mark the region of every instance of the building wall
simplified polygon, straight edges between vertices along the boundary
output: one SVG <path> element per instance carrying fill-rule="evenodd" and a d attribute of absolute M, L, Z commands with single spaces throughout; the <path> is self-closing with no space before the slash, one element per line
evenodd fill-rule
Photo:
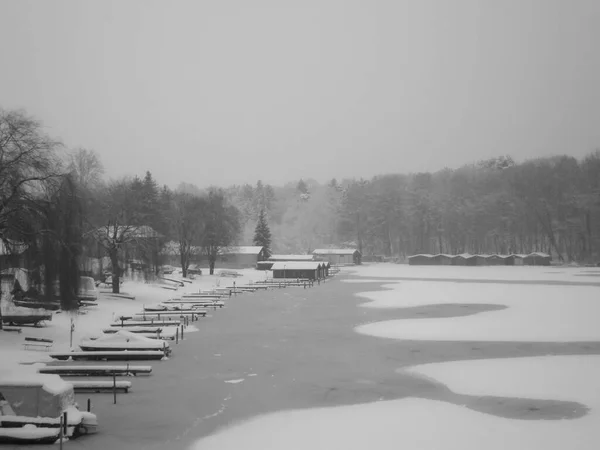
<path fill-rule="evenodd" d="M 537 256 L 530 256 L 523 258 L 523 265 L 530 265 L 545 266 L 549 266 L 550 264 L 550 258 L 548 258 Z"/>
<path fill-rule="evenodd" d="M 432 257 L 419 256 L 415 256 L 408 259 L 408 264 L 411 265 L 432 265 L 436 264 L 436 260 Z"/>
<path fill-rule="evenodd" d="M 273 278 L 286 278 L 290 279 L 299 278 L 305 278 L 315 280 L 318 278 L 318 270 L 297 270 L 299 269 L 294 270 L 286 269 L 288 270 L 279 269 L 277 270 L 273 270 Z"/>
<path fill-rule="evenodd" d="M 334 254 L 316 255 L 317 258 L 321 260 L 326 261 L 333 265 L 345 265 L 360 264 L 360 259 L 357 255 L 357 253 L 353 254 L 355 255 L 349 254 L 351 255 L 343 254 L 344 255 Z"/>
<path fill-rule="evenodd" d="M 224 255 L 219 258 L 216 263 L 216 267 L 221 268 L 241 269 L 244 268 L 254 268 L 259 260 L 259 255 L 253 254 L 227 254 L 229 255 Z"/>

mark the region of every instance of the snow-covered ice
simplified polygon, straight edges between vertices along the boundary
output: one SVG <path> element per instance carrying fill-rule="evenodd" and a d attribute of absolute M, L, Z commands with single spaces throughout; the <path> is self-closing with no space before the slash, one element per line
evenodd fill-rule
<path fill-rule="evenodd" d="M 538 281 L 595 282 L 600 282 L 600 269 L 595 268 L 552 266 L 478 266 L 474 267 L 468 266 L 410 266 L 406 264 L 395 264 L 383 263 L 381 264 L 367 264 L 360 266 L 350 266 L 344 269 L 347 273 L 363 278 L 362 282 L 371 281 L 381 281 L 397 279 L 402 277 L 411 278 L 459 280 L 492 280 L 521 281 L 525 282 Z M 361 282 L 355 279 L 343 281 L 347 282 Z"/>
<path fill-rule="evenodd" d="M 421 365 L 402 370 L 443 383 L 457 393 L 480 396 L 500 396 L 578 402 L 590 408 L 589 414 L 579 419 L 547 420 L 524 420 L 504 418 L 478 412 L 463 406 L 433 400 L 410 398 L 359 405 L 271 413 L 224 429 L 195 443 L 191 450 L 266 449 L 320 449 L 343 448 L 347 450 L 374 448 L 381 450 L 403 448 L 425 450 L 442 449 L 531 450 L 596 449 L 600 440 L 600 391 L 596 383 L 600 376 L 600 356 L 550 356 L 546 357 L 464 361 Z M 566 341 L 571 340 L 599 340 L 600 334 L 596 321 L 600 308 L 597 287 L 400 281 L 398 277 L 494 280 L 534 280 L 589 281 L 592 277 L 577 276 L 585 271 L 568 268 L 534 267 L 481 268 L 413 267 L 397 265 L 373 265 L 348 269 L 362 277 L 358 282 L 377 281 L 372 277 L 385 277 L 391 290 L 360 294 L 367 301 L 360 307 L 381 308 L 402 308 L 451 303 L 505 305 L 506 309 L 463 317 L 388 321 L 360 326 L 359 330 L 373 335 L 405 339 Z"/>
<path fill-rule="evenodd" d="M 361 306 L 373 308 L 404 308 L 440 304 L 487 304 L 504 306 L 504 309 L 479 313 L 463 317 L 406 319 L 385 321 L 361 325 L 355 329 L 360 333 L 381 337 L 412 340 L 498 341 L 600 341 L 600 329 L 597 325 L 597 319 L 600 315 L 599 288 L 592 286 L 571 286 L 483 284 L 413 281 L 402 281 L 397 283 L 384 285 L 387 290 L 362 293 L 358 296 L 372 301 Z"/>
<path fill-rule="evenodd" d="M 417 366 L 408 371 L 435 378 L 457 392 L 472 395 L 487 395 L 573 401 L 579 402 L 591 408 L 590 413 L 582 418 L 567 420 L 530 420 L 508 419 L 477 412 L 464 407 L 438 401 L 413 398 L 334 408 L 288 411 L 266 415 L 223 430 L 194 444 L 192 450 L 227 450 L 239 448 L 249 450 L 286 448 L 291 450 L 344 448 L 348 450 L 374 448 L 382 450 L 402 448 L 425 450 L 451 449 L 528 450 L 538 449 L 551 450 L 594 450 L 600 441 L 600 430 L 597 426 L 600 410 L 600 391 L 596 388 L 600 374 L 600 356 L 562 356 L 557 357 L 521 358 L 442 363 Z"/>

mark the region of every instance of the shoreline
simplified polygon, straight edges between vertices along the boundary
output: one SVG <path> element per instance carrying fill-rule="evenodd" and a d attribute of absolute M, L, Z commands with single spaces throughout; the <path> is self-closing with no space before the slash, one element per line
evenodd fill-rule
<path fill-rule="evenodd" d="M 368 291 L 385 290 L 382 285 L 390 282 L 342 283 L 341 278 L 356 278 L 353 274 L 340 276 L 311 289 L 290 288 L 253 293 L 231 298 L 226 307 L 195 323 L 199 331 L 188 334 L 183 342 L 176 346 L 170 361 L 153 365 L 153 375 L 147 378 L 135 377 L 131 393 L 119 396 L 114 406 L 110 394 L 77 395 L 77 401 L 83 406 L 89 396 L 100 421 L 100 434 L 67 443 L 67 448 L 98 449 L 114 448 L 131 449 L 188 449 L 192 443 L 222 428 L 259 415 L 285 410 L 341 406 L 412 397 L 446 401 L 498 416 L 537 419 L 554 419 L 572 411 L 568 416 L 584 413 L 576 404 L 487 397 L 480 398 L 454 394 L 442 385 L 398 371 L 404 367 L 434 362 L 531 356 L 586 354 L 600 354 L 600 343 L 571 343 L 402 341 L 360 335 L 353 330 L 358 325 L 369 322 L 420 317 L 451 317 L 473 314 L 489 309 L 491 305 L 434 305 L 401 309 L 380 309 L 357 307 L 370 301 L 353 294 Z"/>

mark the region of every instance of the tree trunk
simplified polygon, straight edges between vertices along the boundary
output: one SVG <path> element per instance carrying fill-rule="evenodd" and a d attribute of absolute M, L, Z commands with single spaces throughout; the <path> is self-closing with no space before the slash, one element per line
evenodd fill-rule
<path fill-rule="evenodd" d="M 115 248 L 109 250 L 109 257 L 111 261 L 112 267 L 112 293 L 120 293 L 120 272 L 118 256 L 118 250 Z"/>
<path fill-rule="evenodd" d="M 189 256 L 185 254 L 187 253 L 184 251 L 180 251 L 180 259 L 182 270 L 182 277 L 185 278 L 187 277 L 187 274 L 189 266 Z"/>
<path fill-rule="evenodd" d="M 209 274 L 212 275 L 214 274 L 215 262 L 215 258 L 211 256 L 209 262 Z"/>

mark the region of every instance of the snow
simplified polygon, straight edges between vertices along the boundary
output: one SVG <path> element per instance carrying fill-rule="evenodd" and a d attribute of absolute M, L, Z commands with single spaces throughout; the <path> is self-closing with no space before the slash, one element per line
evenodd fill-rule
<path fill-rule="evenodd" d="M 28 424 L 20 428 L 0 428 L 0 437 L 11 437 L 24 440 L 31 439 L 38 439 L 59 436 L 59 430 L 55 428 L 38 428 L 32 424 Z"/>
<path fill-rule="evenodd" d="M 107 380 L 106 381 L 98 380 L 90 381 L 86 380 L 75 380 L 71 382 L 75 388 L 106 388 L 113 387 L 113 380 Z M 119 380 L 115 382 L 117 388 L 131 388 L 132 384 L 130 381 L 125 381 Z"/>
<path fill-rule="evenodd" d="M 321 267 L 322 263 L 317 261 L 279 261 L 274 263 L 271 269 L 272 270 L 316 270 Z"/>
<path fill-rule="evenodd" d="M 243 377 L 242 379 L 235 379 L 229 380 L 225 380 L 225 383 L 236 384 L 240 383 L 244 381 Z"/>
<path fill-rule="evenodd" d="M 158 351 L 164 347 L 169 347 L 169 344 L 163 341 L 159 341 L 144 336 L 137 333 L 132 333 L 124 329 L 120 329 L 116 333 L 104 334 L 99 338 L 92 340 L 85 340 L 81 341 L 80 346 L 111 349 L 109 348 L 121 348 L 126 347 L 130 349 L 145 348 L 156 348 Z"/>
<path fill-rule="evenodd" d="M 49 374 L 41 374 L 37 373 L 37 368 L 30 366 L 15 366 L 11 368 L 4 366 L 0 374 L 0 385 L 5 386 L 22 386 L 41 387 L 46 391 L 52 394 L 60 394 L 72 390 L 72 385 L 61 378 L 57 375 Z"/>
<path fill-rule="evenodd" d="M 530 420 L 508 419 L 476 412 L 465 407 L 438 401 L 412 398 L 351 406 L 280 412 L 259 417 L 225 429 L 195 443 L 190 450 L 263 449 L 268 441 L 268 448 L 285 448 L 291 450 L 342 448 L 349 450 L 412 448 L 422 450 L 454 449 L 529 450 L 533 449 L 556 450 L 594 450 L 600 440 L 600 430 L 597 426 L 600 413 L 600 392 L 597 388 L 597 381 L 600 374 L 600 356 L 559 356 L 549 357 L 467 361 L 422 365 L 407 369 L 413 373 L 429 376 L 447 385 L 457 393 L 480 396 L 485 395 L 573 401 L 579 402 L 591 408 L 591 412 L 582 418 L 567 420 Z"/>
<path fill-rule="evenodd" d="M 47 338 L 54 340 L 53 351 L 58 352 L 70 351 L 70 328 L 72 319 L 74 324 L 73 341 L 73 346 L 83 340 L 102 335 L 102 330 L 110 325 L 118 316 L 129 316 L 142 311 L 144 305 L 158 304 L 168 299 L 172 292 L 163 289 L 157 284 L 149 284 L 139 281 L 126 280 L 122 286 L 122 291 L 134 296 L 135 300 L 113 297 L 103 292 L 99 293 L 98 306 L 88 310 L 86 314 L 80 314 L 61 312 L 52 314 L 52 321 L 47 322 L 46 326 L 37 328 L 26 326 L 21 327 L 24 332 L 18 333 L 0 332 L 0 353 L 3 368 L 16 367 L 21 362 L 50 361 L 48 353 L 44 351 L 25 350 L 21 347 L 25 337 Z M 206 290 L 218 289 L 223 280 L 217 275 L 202 275 L 195 278 L 192 283 L 186 283 L 184 287 L 177 290 L 178 293 L 190 293 Z M 237 271 L 242 275 L 235 280 L 243 284 L 263 280 L 266 274 L 249 268 Z M 19 308 L 12 306 L 11 312 L 15 311 L 22 314 L 31 314 L 33 310 L 29 308 Z M 181 278 L 180 274 L 173 274 L 172 278 Z M 208 269 L 203 269 L 203 273 L 208 274 Z M 44 315 L 51 312 L 43 310 Z M 142 322 L 142 326 L 149 325 Z M 5 306 L 3 301 L 3 312 Z"/>
<path fill-rule="evenodd" d="M 562 433 L 553 431 L 556 421 L 523 421 L 499 418 L 489 415 L 478 413 L 467 408 L 437 401 L 410 398 L 401 400 L 374 403 L 344 407 L 281 412 L 256 418 L 242 424 L 228 428 L 195 443 L 190 450 L 231 450 L 241 448 L 246 450 L 279 449 L 293 450 L 342 448 L 346 450 L 363 450 L 368 447 L 380 450 L 395 450 L 402 448 L 425 450 L 453 449 L 520 450 L 542 449 L 546 450 L 583 449 L 596 449 L 598 444 L 578 435 L 578 427 L 571 433 Z"/>
<path fill-rule="evenodd" d="M 598 268 L 590 268 L 559 266 L 477 266 L 473 267 L 467 266 L 412 266 L 405 264 L 377 263 L 379 264 L 365 264 L 358 266 L 349 266 L 345 268 L 347 272 L 365 279 L 373 279 L 377 281 L 399 281 L 398 278 L 406 277 L 411 278 L 422 278 L 426 279 L 441 278 L 451 281 L 458 280 L 470 280 L 523 281 L 527 282 L 536 281 L 552 281 L 589 282 L 591 277 L 585 275 L 599 273 Z M 348 283 L 354 280 L 343 280 Z"/>
<path fill-rule="evenodd" d="M 137 370 L 151 371 L 153 366 L 133 365 L 70 365 L 58 366 L 60 365 L 49 365 L 51 366 L 42 365 L 35 367 L 37 371 L 42 368 L 50 368 L 54 370 L 63 371 L 67 372 L 72 371 L 100 369 L 108 371 L 116 370 L 114 371 Z"/>
<path fill-rule="evenodd" d="M 381 450 L 404 448 L 424 450 L 452 449 L 521 450 L 541 449 L 548 450 L 594 450 L 600 441 L 600 392 L 597 381 L 600 377 L 600 356 L 546 356 L 427 364 L 400 369 L 415 376 L 422 376 L 446 385 L 453 391 L 462 395 L 512 397 L 577 402 L 589 408 L 589 413 L 582 418 L 557 420 L 528 420 L 510 419 L 478 412 L 463 406 L 435 400 L 412 398 L 333 408 L 320 408 L 278 412 L 258 417 L 220 430 L 216 433 L 193 444 L 190 450 L 210 450 L 284 448 L 291 450 L 343 448 L 347 450 L 374 448 Z M 397 281 L 387 291 L 362 293 L 361 297 L 371 301 L 359 307 L 378 308 L 403 308 L 452 303 L 505 305 L 507 309 L 464 317 L 387 321 L 358 328 L 371 334 L 408 339 L 423 338 L 441 340 L 445 339 L 556 341 L 588 339 L 598 340 L 600 332 L 594 323 L 599 314 L 598 287 L 489 284 L 405 281 L 397 282 L 399 276 L 431 278 L 455 277 L 484 280 L 544 280 L 581 281 L 577 277 L 586 271 L 580 269 L 537 267 L 482 268 L 414 267 L 394 265 L 352 268 L 354 273 L 368 280 L 378 276 Z"/>
<path fill-rule="evenodd" d="M 417 281 L 402 281 L 382 286 L 388 290 L 362 293 L 358 296 L 372 301 L 361 306 L 371 308 L 405 308 L 441 304 L 483 304 L 498 305 L 506 309 L 478 313 L 473 315 L 449 318 L 426 318 L 393 320 L 361 325 L 356 328 L 357 332 L 374 336 L 410 340 L 495 341 L 569 342 L 600 340 L 600 330 L 596 319 L 600 314 L 600 304 L 598 300 L 598 286 L 580 286 L 530 285 L 491 283 L 482 284 Z M 438 274 L 446 268 L 436 268 Z M 473 273 L 480 268 L 471 268 Z"/>
<path fill-rule="evenodd" d="M 426 364 L 409 367 L 406 372 L 430 377 L 444 384 L 457 393 L 476 396 L 489 396 L 560 400 L 578 402 L 591 408 L 594 414 L 600 414 L 600 391 L 597 386 L 600 375 L 600 356 L 567 355 L 569 356 L 553 356 L 488 359 Z M 600 439 L 600 428 L 597 435 Z"/>

